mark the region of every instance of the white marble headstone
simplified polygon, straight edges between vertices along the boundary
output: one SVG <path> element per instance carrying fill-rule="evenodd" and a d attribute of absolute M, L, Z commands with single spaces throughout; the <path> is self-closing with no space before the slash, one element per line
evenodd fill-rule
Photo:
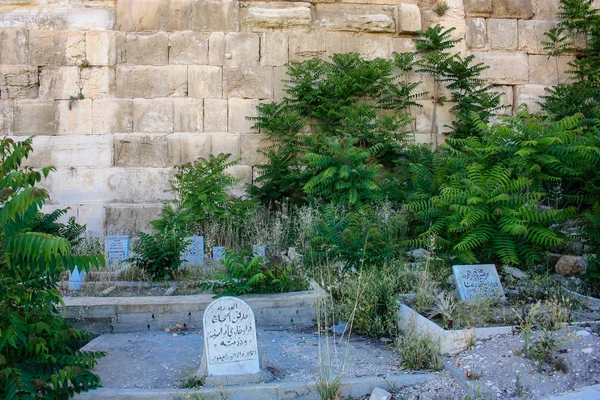
<path fill-rule="evenodd" d="M 256 374 L 260 373 L 256 328 L 253 311 L 245 301 L 235 297 L 223 297 L 214 301 L 206 308 L 203 319 L 204 335 L 204 345 L 208 376 L 214 376 L 241 375 Z"/>
<path fill-rule="evenodd" d="M 121 263 L 126 259 L 129 258 L 129 248 L 130 240 L 129 236 L 107 236 L 105 240 L 105 252 L 107 265 L 117 265 Z"/>
<path fill-rule="evenodd" d="M 187 238 L 190 242 L 190 243 L 182 253 L 181 255 L 181 259 L 189 263 L 196 264 L 204 264 L 204 236 L 192 236 Z"/>
<path fill-rule="evenodd" d="M 483 265 L 456 265 L 452 267 L 457 289 L 459 293 L 461 300 L 469 301 L 470 300 L 490 298 L 496 300 L 505 301 L 505 295 L 498 275 L 494 264 L 485 264 Z"/>

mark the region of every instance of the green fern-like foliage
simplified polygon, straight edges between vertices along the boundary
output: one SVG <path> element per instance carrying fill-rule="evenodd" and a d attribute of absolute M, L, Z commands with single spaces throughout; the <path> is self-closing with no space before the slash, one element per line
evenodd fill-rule
<path fill-rule="evenodd" d="M 69 211 L 69 207 L 63 209 L 57 209 L 48 214 L 39 213 L 37 218 L 38 222 L 32 229 L 33 231 L 49 233 L 69 240 L 72 246 L 78 245 L 82 240 L 86 230 L 86 226 L 77 223 L 74 217 L 69 218 L 66 224 L 57 221 Z"/>
<path fill-rule="evenodd" d="M 38 171 L 21 166 L 22 162 L 32 150 L 31 138 L 18 143 L 4 137 L 0 142 L 0 243 L 2 250 L 0 257 L 0 398 L 7 399 L 66 399 L 77 393 L 100 387 L 100 378 L 91 372 L 101 352 L 83 352 L 78 350 L 87 336 L 81 331 L 74 329 L 59 315 L 58 308 L 61 300 L 57 287 L 62 274 L 77 267 L 83 270 L 104 265 L 104 255 L 72 256 L 70 240 L 48 233 L 37 232 L 33 228 L 39 224 L 39 210 L 48 196 L 47 192 L 35 186 L 54 169 L 48 167 Z"/>

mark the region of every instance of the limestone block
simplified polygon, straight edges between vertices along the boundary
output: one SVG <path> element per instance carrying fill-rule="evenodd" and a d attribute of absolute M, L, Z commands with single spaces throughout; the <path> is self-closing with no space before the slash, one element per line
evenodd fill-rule
<path fill-rule="evenodd" d="M 157 132 L 168 133 L 173 132 L 174 126 L 174 112 L 173 101 L 170 99 L 133 99 L 133 120 L 134 132 Z"/>
<path fill-rule="evenodd" d="M 223 91 L 224 97 L 261 98 L 273 98 L 273 67 L 265 66 L 257 66 L 253 67 L 223 67 Z"/>
<path fill-rule="evenodd" d="M 82 92 L 85 98 L 97 99 L 98 98 L 112 97 L 115 91 L 115 69 L 111 67 L 91 67 L 80 70 Z"/>
<path fill-rule="evenodd" d="M 569 83 L 573 82 L 574 78 L 572 74 L 569 72 L 573 70 L 570 64 L 574 60 L 574 56 L 557 56 L 558 64 L 558 83 L 562 84 L 563 83 Z"/>
<path fill-rule="evenodd" d="M 69 99 L 73 97 L 77 98 L 81 92 L 80 72 L 79 68 L 74 66 L 66 67 L 47 66 L 41 69 L 39 76 L 40 85 L 39 92 L 39 97 L 42 99 Z"/>
<path fill-rule="evenodd" d="M 24 29 L 2 29 L 0 32 L 0 52 L 0 65 L 15 64 L 29 64 L 28 39 L 28 31 Z"/>
<path fill-rule="evenodd" d="M 30 63 L 33 65 L 78 65 L 85 60 L 86 43 L 85 38 L 85 32 L 81 31 L 63 31 L 41 30 L 33 30 L 29 32 L 29 45 Z"/>
<path fill-rule="evenodd" d="M 18 65 L 20 66 L 0 66 L 0 99 L 30 99 L 37 98 L 39 93 L 38 84 L 38 71 L 36 67 Z"/>
<path fill-rule="evenodd" d="M 0 15 L 0 28 L 8 27 L 11 28 L 22 28 L 32 30 L 81 30 L 94 29 L 98 30 L 107 29 L 113 29 L 115 22 L 115 12 L 113 7 L 95 7 L 79 6 L 75 4 L 66 4 L 68 1 L 41 1 L 37 2 L 27 1 L 23 1 L 21 7 L 6 7 Z"/>
<path fill-rule="evenodd" d="M 451 130 L 446 126 L 450 126 L 454 118 L 450 112 L 451 104 L 446 104 L 442 106 L 438 105 L 436 113 L 436 121 L 433 121 L 433 101 L 418 101 L 423 106 L 414 109 L 415 124 L 415 128 L 418 133 L 430 133 L 432 124 L 436 125 L 438 135 L 440 135 Z M 440 144 L 440 138 L 438 137 L 438 144 Z"/>
<path fill-rule="evenodd" d="M 351 33 L 333 32 L 327 32 L 325 36 L 327 55 L 330 56 L 340 53 L 347 53 L 354 52 L 359 54 L 366 59 L 371 60 L 378 58 L 387 58 L 390 53 L 390 38 L 386 36 L 371 34 L 371 35 Z"/>
<path fill-rule="evenodd" d="M 108 183 L 112 168 L 104 168 L 72 167 L 67 166 L 58 168 L 45 179 L 41 182 L 41 186 L 47 189 L 50 195 L 50 203 L 67 203 L 90 202 L 91 198 L 95 202 L 100 203 L 109 202 L 113 199 Z"/>
<path fill-rule="evenodd" d="M 71 135 L 67 136 L 36 136 L 33 140 L 33 151 L 27 160 L 26 165 L 36 168 L 40 168 L 48 166 L 53 166 L 57 168 L 68 167 L 94 167 L 98 168 L 105 167 L 112 167 L 113 163 L 113 152 L 114 148 L 112 135 Z"/>
<path fill-rule="evenodd" d="M 486 47 L 487 41 L 487 34 L 485 20 L 484 18 L 466 18 L 466 44 L 468 48 L 475 49 L 481 49 Z M 516 25 L 515 27 L 515 35 L 516 33 Z"/>
<path fill-rule="evenodd" d="M 406 3 L 417 3 L 417 1 L 395 0 L 342 0 L 338 1 L 341 3 L 362 4 L 367 4 L 388 5 L 396 5 Z M 336 1 L 331 1 L 327 0 L 329 1 L 319 1 L 322 2 L 329 2 L 333 3 Z"/>
<path fill-rule="evenodd" d="M 222 132 L 220 133 L 211 133 L 211 154 L 216 155 L 221 153 L 226 154 L 231 154 L 231 160 L 237 160 L 240 156 L 240 134 L 236 133 L 230 133 Z"/>
<path fill-rule="evenodd" d="M 284 66 L 288 61 L 288 50 L 289 46 L 287 33 L 272 32 L 274 33 L 263 33 L 261 38 L 260 47 L 260 65 L 273 66 Z"/>
<path fill-rule="evenodd" d="M 171 166 L 169 160 L 167 149 L 167 135 L 163 134 L 144 134 L 135 133 L 131 134 L 114 134 L 114 143 L 115 165 L 121 167 L 143 167 L 158 168 Z"/>
<path fill-rule="evenodd" d="M 117 48 L 120 32 L 112 31 L 86 31 L 86 59 L 92 66 L 111 66 L 117 64 Z"/>
<path fill-rule="evenodd" d="M 408 33 L 415 32 L 421 29 L 421 14 L 419 8 L 416 4 L 399 4 L 397 7 L 397 33 Z"/>
<path fill-rule="evenodd" d="M 289 62 L 301 62 L 313 58 L 321 58 L 325 56 L 326 52 L 326 44 L 323 34 L 315 33 L 289 32 Z"/>
<path fill-rule="evenodd" d="M 492 18 L 507 18 L 528 19 L 533 16 L 533 11 L 532 7 L 531 0 L 491 0 L 492 4 Z"/>
<path fill-rule="evenodd" d="M 556 16 L 559 10 L 560 4 L 560 0 L 532 0 L 533 19 L 552 20 L 556 19 Z"/>
<path fill-rule="evenodd" d="M 261 154 L 258 150 L 263 149 L 272 143 L 263 135 L 259 134 L 242 134 L 240 137 L 240 153 L 241 159 L 240 164 L 253 166 L 260 164 L 264 164 L 268 161 L 265 155 Z"/>
<path fill-rule="evenodd" d="M 276 29 L 309 29 L 312 21 L 312 8 L 310 3 L 306 2 L 249 2 L 247 3 L 242 3 L 241 14 L 242 29 L 254 31 L 266 31 Z"/>
<path fill-rule="evenodd" d="M 134 98 L 185 97 L 188 89 L 187 70 L 187 66 L 118 66 L 116 72 L 116 91 L 117 97 Z"/>
<path fill-rule="evenodd" d="M 490 45 L 491 50 L 506 50 L 513 51 L 517 49 L 518 40 L 517 19 L 487 19 L 487 26 Z"/>
<path fill-rule="evenodd" d="M 169 34 L 169 64 L 180 64 L 184 65 L 189 64 L 197 64 L 204 65 L 208 64 L 208 34 L 190 31 L 181 31 L 177 32 L 173 32 Z"/>
<path fill-rule="evenodd" d="M 168 181 L 172 178 L 173 169 L 169 168 L 164 169 L 160 168 L 111 168 L 112 173 L 109 179 L 109 188 L 111 192 L 112 201 L 119 202 L 130 202 L 139 203 L 172 200 L 174 195 L 168 190 L 172 188 Z"/>
<path fill-rule="evenodd" d="M 421 9 L 421 20 L 422 30 L 426 30 L 430 27 L 434 27 L 437 25 L 441 25 L 445 27 L 452 27 L 457 28 L 449 35 L 453 39 L 462 39 L 466 36 L 465 23 L 465 17 L 460 3 L 453 5 L 449 9 L 443 16 L 440 16 L 435 12 L 433 8 L 425 8 Z M 454 51 L 462 51 L 466 46 L 464 42 L 462 42 L 455 45 Z M 447 4 L 451 5 L 452 1 Z"/>
<path fill-rule="evenodd" d="M 106 221 L 105 223 L 107 235 L 136 235 L 140 232 L 151 233 L 153 230 L 149 221 L 159 218 L 163 206 L 160 202 L 159 204 L 112 204 L 106 205 Z"/>
<path fill-rule="evenodd" d="M 129 99 L 98 99 L 93 101 L 92 109 L 93 129 L 93 134 L 118 133 L 127 133 L 133 131 L 133 100 Z"/>
<path fill-rule="evenodd" d="M 549 31 L 557 25 L 556 21 L 528 20 L 519 20 L 518 22 L 519 40 L 518 49 L 527 53 L 540 54 L 544 54 L 548 53 L 542 47 L 541 40 L 548 40 L 544 35 L 544 33 Z"/>
<path fill-rule="evenodd" d="M 225 33 L 221 32 L 212 32 L 209 36 L 209 65 L 213 65 L 220 66 L 224 65 L 225 61 Z"/>
<path fill-rule="evenodd" d="M 18 135 L 21 134 L 28 135 L 35 134 L 39 135 L 56 133 L 56 125 L 54 109 L 54 102 L 51 100 L 19 100 L 15 102 L 14 117 L 14 133 Z"/>
<path fill-rule="evenodd" d="M 181 98 L 179 99 L 173 99 L 174 121 L 174 132 L 203 132 L 203 99 L 187 98 Z"/>
<path fill-rule="evenodd" d="M 92 204 L 70 203 L 63 203 L 61 204 L 45 204 L 42 208 L 42 212 L 49 213 L 59 208 L 69 207 L 71 209 L 60 220 L 67 221 L 69 217 L 74 217 L 77 223 L 86 225 L 86 234 L 89 236 L 104 236 L 106 228 L 105 225 L 106 213 L 104 204 Z"/>
<path fill-rule="evenodd" d="M 543 103 L 542 96 L 548 95 L 545 90 L 546 86 L 542 85 L 532 85 L 519 85 L 515 86 L 515 97 L 516 105 L 526 104 L 528 107 L 530 113 L 542 113 L 541 107 L 539 103 Z"/>
<path fill-rule="evenodd" d="M 213 66 L 189 66 L 189 96 L 199 98 L 221 98 L 223 95 L 222 79 L 223 72 L 221 67 Z"/>
<path fill-rule="evenodd" d="M 472 17 L 479 16 L 486 17 L 491 15 L 492 11 L 492 0 L 464 0 L 464 7 L 466 15 Z"/>
<path fill-rule="evenodd" d="M 169 42 L 168 34 L 164 32 L 159 32 L 155 33 L 128 33 L 124 35 L 122 42 L 122 47 L 119 53 L 121 63 L 133 65 L 167 65 L 169 58 L 168 50 Z"/>
<path fill-rule="evenodd" d="M 369 6 L 357 5 L 335 4 L 318 4 L 316 8 L 317 11 L 316 16 L 318 23 L 323 29 L 338 31 L 385 33 L 392 33 L 396 32 L 396 26 L 394 17 L 395 11 L 393 7 L 385 6 Z"/>
<path fill-rule="evenodd" d="M 231 98 L 228 100 L 229 110 L 229 116 L 228 120 L 229 126 L 228 132 L 251 132 L 254 122 L 247 119 L 247 117 L 253 117 L 259 115 L 256 108 L 259 104 L 259 101 L 255 99 L 249 99 Z"/>
<path fill-rule="evenodd" d="M 481 77 L 491 83 L 496 84 L 514 84 L 527 83 L 529 70 L 528 61 L 528 55 L 521 53 L 486 52 L 488 53 L 473 53 L 475 56 L 475 62 L 481 62 L 490 67 L 481 73 Z"/>
<path fill-rule="evenodd" d="M 228 99 L 204 99 L 204 132 L 225 132 L 228 128 Z"/>
<path fill-rule="evenodd" d="M 239 180 L 239 182 L 229 190 L 229 195 L 238 198 L 246 195 L 246 186 L 252 183 L 252 167 L 243 165 L 236 165 L 226 169 L 225 172 L 230 175 Z"/>
<path fill-rule="evenodd" d="M 176 133 L 167 136 L 168 145 L 169 161 L 169 165 L 180 165 L 196 161 L 199 157 L 206 158 L 211 154 L 211 135 L 183 133 Z"/>
<path fill-rule="evenodd" d="M 288 94 L 285 92 L 286 86 L 284 80 L 288 79 L 287 73 L 288 67 L 286 66 L 279 67 L 274 67 L 273 71 L 274 99 L 279 99 L 284 97 Z"/>
<path fill-rule="evenodd" d="M 529 55 L 529 83 L 550 86 L 556 85 L 558 82 L 558 68 L 557 61 L 554 57 L 550 57 L 543 55 Z"/>
<path fill-rule="evenodd" d="M 192 0 L 118 0 L 117 5 L 117 29 L 125 31 L 179 31 L 183 30 L 206 31 L 239 31 L 239 1 L 231 0 L 198 1 Z"/>
<path fill-rule="evenodd" d="M 14 108 L 14 101 L 10 100 L 0 100 L 0 135 L 8 135 L 13 133 Z"/>
<path fill-rule="evenodd" d="M 258 65 L 260 56 L 260 39 L 258 35 L 253 33 L 237 33 L 233 32 L 225 35 L 224 58 L 224 66 L 249 66 Z"/>
<path fill-rule="evenodd" d="M 501 94 L 500 101 L 500 105 L 505 106 L 505 108 L 497 111 L 497 115 L 503 115 L 507 116 L 512 115 L 513 106 L 514 100 L 514 95 L 513 86 L 504 85 L 500 86 L 494 86 L 491 90 L 494 92 Z"/>
<path fill-rule="evenodd" d="M 92 100 L 88 99 L 84 99 L 82 100 L 59 100 L 55 101 L 55 116 L 57 123 L 57 133 L 64 134 L 92 134 Z"/>
<path fill-rule="evenodd" d="M 397 53 L 416 52 L 416 45 L 412 38 L 400 37 L 402 38 L 391 38 L 390 43 L 390 49 L 391 53 L 395 52 Z"/>

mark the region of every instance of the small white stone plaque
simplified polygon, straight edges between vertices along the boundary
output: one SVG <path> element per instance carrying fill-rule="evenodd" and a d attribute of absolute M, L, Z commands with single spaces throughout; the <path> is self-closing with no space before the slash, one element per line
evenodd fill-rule
<path fill-rule="evenodd" d="M 126 259 L 129 258 L 129 246 L 130 240 L 129 236 L 107 236 L 105 240 L 105 252 L 107 265 L 117 265 L 121 263 Z"/>
<path fill-rule="evenodd" d="M 256 257 L 260 256 L 265 257 L 266 254 L 265 247 L 264 245 L 253 245 L 253 256 Z"/>
<path fill-rule="evenodd" d="M 80 290 L 81 288 L 82 283 L 85 279 L 86 275 L 86 271 L 79 271 L 77 266 L 76 265 L 74 271 L 69 271 L 68 289 L 71 290 Z"/>
<path fill-rule="evenodd" d="M 181 259 L 189 263 L 196 264 L 204 264 L 204 236 L 192 236 L 187 238 L 190 242 L 190 243 L 186 248 L 181 255 Z"/>
<path fill-rule="evenodd" d="M 495 265 L 491 264 L 483 265 L 456 265 L 452 267 L 455 281 L 461 299 L 466 301 L 485 298 L 490 298 L 495 300 L 506 301 L 505 296 Z"/>
<path fill-rule="evenodd" d="M 219 261 L 223 260 L 225 256 L 224 251 L 225 251 L 225 247 L 221 246 L 216 246 L 214 247 L 213 248 L 213 260 L 215 261 Z"/>
<path fill-rule="evenodd" d="M 205 310 L 203 320 L 205 353 L 208 376 L 218 376 L 258 374 L 260 371 L 256 330 L 254 315 L 252 310 L 246 302 L 236 297 L 222 297 L 212 302 Z"/>

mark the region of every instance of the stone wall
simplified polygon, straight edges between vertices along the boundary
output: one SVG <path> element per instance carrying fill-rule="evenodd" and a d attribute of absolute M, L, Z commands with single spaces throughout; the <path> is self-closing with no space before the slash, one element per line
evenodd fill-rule
<path fill-rule="evenodd" d="M 512 113 L 515 104 L 528 103 L 533 110 L 545 86 L 566 81 L 565 68 L 569 58 L 548 59 L 540 45 L 543 33 L 555 25 L 556 0 L 463 0 L 449 0 L 446 15 L 438 16 L 429 0 L 314 0 L 310 2 L 280 2 L 215 0 L 0 0 L 0 135 L 24 137 L 35 134 L 33 155 L 27 163 L 35 167 L 54 165 L 57 170 L 45 183 L 51 194 L 49 208 L 70 206 L 72 215 L 96 233 L 130 233 L 147 228 L 149 220 L 157 216 L 163 201 L 172 198 L 167 190 L 173 166 L 225 151 L 241 161 L 229 171 L 242 180 L 238 192 L 253 179 L 253 166 L 262 160 L 257 151 L 264 140 L 245 117 L 255 115 L 257 104 L 283 97 L 284 63 L 343 52 L 357 52 L 368 58 L 390 57 L 391 53 L 414 50 L 414 31 L 438 24 L 457 27 L 453 36 L 466 39 L 458 50 L 476 57 L 492 67 L 484 73 L 510 107 L 504 113 Z M 429 141 L 432 105 L 430 98 L 423 98 L 423 108 L 415 110 L 415 142 Z M 438 112 L 440 132 L 449 121 L 448 105 Z M 416 75 L 410 79 L 424 80 L 425 89 L 431 88 L 431 79 Z"/>

